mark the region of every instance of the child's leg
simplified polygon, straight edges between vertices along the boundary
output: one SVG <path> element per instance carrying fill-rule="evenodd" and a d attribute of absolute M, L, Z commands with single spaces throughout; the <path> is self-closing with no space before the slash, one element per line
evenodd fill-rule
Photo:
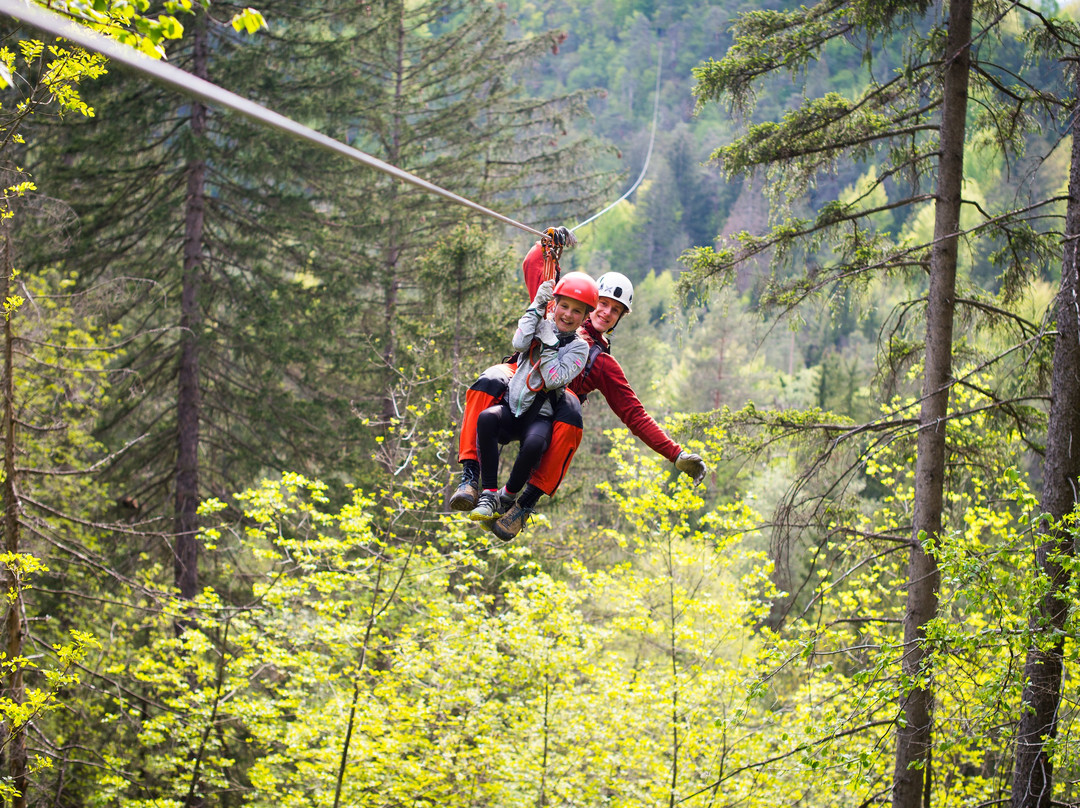
<path fill-rule="evenodd" d="M 522 430 L 520 448 L 509 478 L 506 485 L 507 491 L 515 493 L 519 492 L 524 485 L 547 448 L 552 432 L 552 421 L 547 418 L 536 418 Z"/>
<path fill-rule="evenodd" d="M 530 484 L 541 492 L 550 496 L 554 495 L 562 480 L 581 441 L 583 425 L 580 400 L 573 392 L 567 390 L 555 406 L 554 422 L 550 442 L 550 448 L 545 453 L 529 480 Z"/>
<path fill-rule="evenodd" d="M 527 426 L 521 442 L 521 448 L 506 488 L 514 490 L 513 486 L 525 483 L 532 469 L 544 453 L 552 432 L 552 422 L 546 418 L 536 420 Z M 505 541 L 513 539 L 527 522 L 542 491 L 530 482 L 517 498 L 490 528 L 495 536 Z"/>
<path fill-rule="evenodd" d="M 464 409 L 459 436 L 459 449 L 458 458 L 462 468 L 458 487 L 447 502 L 452 510 L 471 510 L 476 504 L 480 490 L 479 469 L 476 440 L 476 427 L 479 414 L 499 400 L 504 395 L 508 381 L 513 373 L 514 365 L 502 364 L 488 368 L 466 392 Z"/>
<path fill-rule="evenodd" d="M 478 459 L 477 450 L 477 421 L 480 413 L 491 406 L 503 396 L 515 365 L 502 364 L 488 368 L 466 391 L 465 408 L 462 417 L 459 439 L 459 462 Z"/>
<path fill-rule="evenodd" d="M 500 437 L 504 430 L 512 421 L 513 417 L 508 405 L 501 403 L 484 409 L 476 418 L 476 447 L 480 465 L 480 482 L 482 490 L 493 490 L 497 488 Z"/>

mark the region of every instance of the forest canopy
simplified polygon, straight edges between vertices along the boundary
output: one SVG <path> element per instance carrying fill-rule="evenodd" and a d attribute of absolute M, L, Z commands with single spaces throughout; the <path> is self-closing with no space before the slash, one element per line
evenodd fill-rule
<path fill-rule="evenodd" d="M 1060 806 L 1078 802 L 1075 520 L 1080 446 L 1080 138 L 1075 137 L 1080 35 L 1073 5 L 970 0 L 529 1 L 226 2 L 34 2 L 38 6 L 474 203 L 469 207 L 172 86 L 4 14 L 0 67 L 4 332 L 2 381 L 4 634 L 0 662 L 0 801 L 21 806 L 871 806 Z M 546 454 L 517 493 L 516 536 L 453 506 L 479 462 L 477 410 L 510 406 L 503 363 L 524 326 L 538 329 L 515 363 L 583 348 L 591 358 L 527 416 L 547 424 Z M 596 301 L 578 288 L 579 336 L 546 319 L 534 269 L 555 270 L 599 280 Z M 498 475 L 507 480 L 519 445 L 507 442 Z"/>

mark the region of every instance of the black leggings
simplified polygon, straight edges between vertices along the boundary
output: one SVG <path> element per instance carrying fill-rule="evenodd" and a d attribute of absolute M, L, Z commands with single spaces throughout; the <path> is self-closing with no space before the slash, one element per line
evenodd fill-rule
<path fill-rule="evenodd" d="M 507 489 L 516 493 L 520 491 L 547 448 L 552 434 L 552 420 L 548 417 L 541 417 L 527 412 L 516 418 L 506 403 L 502 402 L 482 411 L 477 418 L 476 440 L 481 472 L 481 485 L 483 489 L 497 489 L 499 446 L 517 439 L 521 444 L 509 478 L 506 484 Z"/>

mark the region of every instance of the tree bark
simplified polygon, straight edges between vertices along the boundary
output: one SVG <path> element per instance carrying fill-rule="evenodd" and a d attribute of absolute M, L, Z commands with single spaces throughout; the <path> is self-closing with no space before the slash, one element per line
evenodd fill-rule
<path fill-rule="evenodd" d="M 925 676 L 929 661 L 925 645 L 925 626 L 937 613 L 940 572 L 934 555 L 926 551 L 921 539 L 941 536 L 946 447 L 946 422 L 950 391 L 955 288 L 969 77 L 973 0 L 950 0 L 936 199 L 934 241 L 931 253 L 927 316 L 924 381 L 917 448 L 913 530 L 909 561 L 902 672 L 911 689 L 900 697 L 904 724 L 898 728 L 892 798 L 894 808 L 918 808 L 924 799 L 928 805 L 931 787 L 931 755 L 933 692 Z"/>
<path fill-rule="evenodd" d="M 5 551 L 14 555 L 20 552 L 21 510 L 17 484 L 15 461 L 14 372 L 14 336 L 10 314 L 4 318 L 3 434 L 4 438 L 4 469 L 3 494 Z M 8 770 L 15 793 L 11 803 L 12 808 L 26 808 L 27 762 L 25 727 L 8 726 L 10 740 L 8 744 Z M 9 660 L 17 660 L 23 656 L 22 601 L 17 578 L 9 569 L 2 575 L 4 591 L 14 593 L 7 610 L 5 651 Z M 3 279 L 1 296 L 6 301 L 12 293 L 10 286 L 13 270 L 10 235 L 6 223 L 3 230 L 4 247 L 3 265 L 0 269 Z M 15 662 L 7 686 L 7 697 L 20 706 L 24 699 L 23 667 Z"/>
<path fill-rule="evenodd" d="M 395 400 L 394 386 L 396 382 L 395 369 L 397 365 L 397 325 L 401 280 L 398 273 L 401 254 L 399 215 L 397 205 L 399 186 L 394 182 L 388 190 L 390 218 L 387 224 L 383 253 L 385 324 L 385 340 L 383 359 L 387 374 L 387 385 L 383 401 L 382 413 L 384 424 L 399 416 Z M 398 16 L 395 38 L 395 72 L 394 101 L 389 134 L 385 144 L 387 162 L 393 165 L 401 165 L 401 136 L 404 123 L 400 111 L 403 105 L 403 85 L 405 72 L 408 68 L 406 61 L 406 38 L 404 2 L 399 2 L 395 8 Z"/>
<path fill-rule="evenodd" d="M 1056 303 L 1057 334 L 1052 369 L 1051 396 L 1041 509 L 1055 521 L 1038 526 L 1042 540 L 1036 552 L 1036 569 L 1050 580 L 1050 588 L 1029 621 L 1035 640 L 1027 652 L 1024 674 L 1023 709 L 1017 733 L 1012 798 L 1012 808 L 1047 808 L 1051 805 L 1053 766 L 1045 744 L 1055 738 L 1062 683 L 1064 639 L 1062 633 L 1069 606 L 1066 593 L 1070 576 L 1058 558 L 1074 556 L 1074 543 L 1070 532 L 1057 526 L 1060 520 L 1074 509 L 1077 499 L 1077 480 L 1080 475 L 1080 327 L 1078 323 L 1080 283 L 1077 251 L 1080 247 L 1080 121 L 1073 112 L 1071 164 L 1061 285 Z"/>
<path fill-rule="evenodd" d="M 177 444 L 176 491 L 174 511 L 175 555 L 174 577 L 181 597 L 190 601 L 198 591 L 198 567 L 197 518 L 199 480 L 198 469 L 200 401 L 199 376 L 199 344 L 201 320 L 199 309 L 200 276 L 203 270 L 203 238 L 205 203 L 205 160 L 193 159 L 188 163 L 181 299 L 181 344 L 177 409 Z M 206 30 L 203 16 L 199 15 L 194 36 L 194 75 L 208 79 Z M 199 101 L 191 104 L 191 129 L 195 146 L 205 134 L 206 109 Z"/>

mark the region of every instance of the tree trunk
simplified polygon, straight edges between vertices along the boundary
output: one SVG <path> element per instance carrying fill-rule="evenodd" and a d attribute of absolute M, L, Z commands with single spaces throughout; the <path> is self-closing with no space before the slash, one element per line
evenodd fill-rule
<path fill-rule="evenodd" d="M 946 425 L 951 379 L 951 357 L 966 114 L 968 92 L 973 0 L 950 0 L 936 201 L 934 239 L 931 255 L 927 316 L 924 383 L 917 448 L 913 532 L 909 562 L 902 670 L 908 681 L 918 681 L 900 700 L 905 724 L 898 728 L 892 800 L 894 808 L 917 808 L 924 799 L 929 804 L 931 777 L 931 736 L 933 692 L 925 675 L 929 661 L 924 643 L 926 623 L 936 615 L 940 574 L 935 557 L 924 549 L 921 539 L 941 535 L 946 447 Z"/>
<path fill-rule="evenodd" d="M 384 274 L 385 338 L 383 358 L 387 374 L 387 384 L 382 409 L 383 421 L 387 423 L 398 416 L 393 387 L 397 381 L 395 371 L 397 364 L 397 322 L 401 281 L 398 274 L 401 254 L 399 216 L 397 205 L 399 185 L 393 182 L 388 191 L 390 218 L 387 224 L 383 270 Z M 404 74 L 407 69 L 405 48 L 406 44 L 405 16 L 404 2 L 399 2 L 396 8 L 398 15 L 395 42 L 396 49 L 394 102 L 389 135 L 386 142 L 386 161 L 395 166 L 401 164 L 401 138 L 403 122 L 400 112 L 402 108 Z"/>
<path fill-rule="evenodd" d="M 193 599 L 198 588 L 198 551 L 197 536 L 199 421 L 200 417 L 199 364 L 199 343 L 201 320 L 198 298 L 203 257 L 203 249 L 205 160 L 195 159 L 188 164 L 181 304 L 181 345 L 177 410 L 177 456 L 175 514 L 175 583 L 183 599 Z M 194 36 L 194 75 L 207 79 L 207 43 L 204 17 L 199 15 Z M 206 108 L 197 101 L 191 104 L 191 128 L 195 144 L 205 135 Z"/>
<path fill-rule="evenodd" d="M 1046 523 L 1039 525 L 1043 540 L 1036 552 L 1036 568 L 1050 580 L 1050 589 L 1031 618 L 1031 627 L 1036 636 L 1051 640 L 1045 644 L 1035 644 L 1027 651 L 1022 713 L 1017 734 L 1012 799 L 1013 808 L 1048 808 L 1051 804 L 1053 767 L 1045 746 L 1056 736 L 1063 667 L 1063 629 L 1068 610 L 1067 590 L 1070 575 L 1056 558 L 1074 555 L 1074 542 L 1068 531 Z M 1072 152 L 1061 287 L 1056 302 L 1057 333 L 1053 362 L 1051 396 L 1041 509 L 1056 522 L 1072 511 L 1077 499 L 1077 479 L 1080 475 L 1080 328 L 1078 322 L 1080 223 L 1080 122 L 1074 113 L 1072 128 Z"/>
<path fill-rule="evenodd" d="M 9 554 L 20 553 L 20 507 L 15 466 L 14 367 L 14 337 L 10 314 L 4 318 L 4 363 L 3 396 L 4 471 L 3 494 L 5 549 Z M 27 776 L 27 761 L 25 727 L 9 726 L 10 740 L 7 745 L 8 751 L 9 775 L 16 795 L 12 798 L 12 808 L 24 808 L 26 804 Z M 19 582 L 14 574 L 5 570 L 3 576 L 3 590 L 14 595 L 8 604 L 5 649 L 8 660 L 17 660 L 23 656 L 22 599 L 19 589 Z M 4 259 L 0 272 L 3 276 L 2 299 L 7 300 L 12 293 L 10 286 L 13 270 L 10 235 L 6 223 L 3 230 L 4 246 Z M 10 674 L 6 695 L 15 705 L 21 705 L 25 699 L 22 666 L 16 663 Z"/>

